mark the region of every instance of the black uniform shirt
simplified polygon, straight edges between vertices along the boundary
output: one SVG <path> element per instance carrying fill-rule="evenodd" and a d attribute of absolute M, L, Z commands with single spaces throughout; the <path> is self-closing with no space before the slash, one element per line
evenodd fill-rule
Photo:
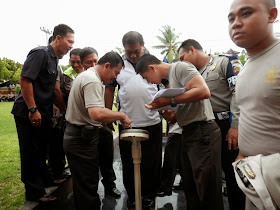
<path fill-rule="evenodd" d="M 57 73 L 57 68 L 58 60 L 56 56 L 52 47 L 49 45 L 35 48 L 30 51 L 24 64 L 22 69 L 21 76 L 26 77 L 32 80 L 34 95 L 35 103 L 42 117 L 48 117 L 52 116 L 53 98 L 54 91 Z M 12 110 L 12 114 L 19 117 L 28 117 L 28 108 L 24 100 L 21 91 L 17 97 Z"/>

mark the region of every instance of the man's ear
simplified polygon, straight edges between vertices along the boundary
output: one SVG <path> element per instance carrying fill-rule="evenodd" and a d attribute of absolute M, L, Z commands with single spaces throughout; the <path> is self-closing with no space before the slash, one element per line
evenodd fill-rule
<path fill-rule="evenodd" d="M 192 46 L 190 46 L 189 51 L 190 52 L 193 54 L 194 53 L 196 49 Z"/>
<path fill-rule="evenodd" d="M 155 71 L 155 66 L 153 64 L 149 64 L 151 65 L 148 65 L 148 70 Z"/>
<path fill-rule="evenodd" d="M 105 68 L 110 68 L 111 66 L 112 65 L 108 62 L 107 61 L 104 65 Z"/>
<path fill-rule="evenodd" d="M 277 17 L 278 13 L 278 12 L 277 8 L 273 7 L 275 8 L 271 8 L 269 11 L 269 23 L 274 23 Z"/>
<path fill-rule="evenodd" d="M 57 35 L 55 39 L 52 41 L 57 41 L 55 40 L 59 41 L 63 38 L 59 35 Z"/>

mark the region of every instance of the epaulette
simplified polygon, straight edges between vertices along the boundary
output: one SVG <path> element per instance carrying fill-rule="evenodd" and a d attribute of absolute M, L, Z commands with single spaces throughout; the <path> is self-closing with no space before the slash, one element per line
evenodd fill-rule
<path fill-rule="evenodd" d="M 38 47 L 37 47 L 31 50 L 30 53 L 32 53 L 36 51 L 43 50 L 46 52 L 49 51 L 48 47 L 46 46 L 40 46 Z"/>
<path fill-rule="evenodd" d="M 224 53 L 222 54 L 217 55 L 220 56 L 224 56 L 230 58 L 230 60 L 236 59 L 239 57 L 237 55 L 229 54 Z"/>

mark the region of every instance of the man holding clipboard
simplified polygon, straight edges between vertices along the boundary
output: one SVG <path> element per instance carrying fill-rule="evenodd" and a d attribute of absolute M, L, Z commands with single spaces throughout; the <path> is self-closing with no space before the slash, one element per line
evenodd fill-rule
<path fill-rule="evenodd" d="M 183 130 L 182 151 L 181 149 L 184 190 L 187 204 L 189 210 L 204 209 L 212 209 L 219 210 L 223 209 L 223 202 L 221 188 L 221 136 L 220 129 L 213 119 L 215 119 L 209 99 L 210 92 L 201 75 L 192 64 L 184 62 L 180 62 L 169 64 L 162 62 L 152 55 L 143 55 L 140 59 L 136 66 L 136 71 L 145 79 L 150 83 L 159 84 L 162 79 L 167 79 L 173 88 L 186 88 L 187 91 L 174 97 L 160 97 L 153 100 L 144 106 L 151 110 L 157 110 L 162 107 L 170 105 L 173 107 L 179 106 L 176 112 L 176 116 L 178 124 Z"/>

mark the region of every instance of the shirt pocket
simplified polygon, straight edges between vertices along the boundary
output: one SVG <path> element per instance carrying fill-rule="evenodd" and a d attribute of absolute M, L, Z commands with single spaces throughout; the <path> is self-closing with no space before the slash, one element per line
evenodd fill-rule
<path fill-rule="evenodd" d="M 205 79 L 206 82 L 210 90 L 210 93 L 212 90 L 216 90 L 219 89 L 220 84 L 219 75 L 218 73 L 214 73 L 210 72 Z"/>

